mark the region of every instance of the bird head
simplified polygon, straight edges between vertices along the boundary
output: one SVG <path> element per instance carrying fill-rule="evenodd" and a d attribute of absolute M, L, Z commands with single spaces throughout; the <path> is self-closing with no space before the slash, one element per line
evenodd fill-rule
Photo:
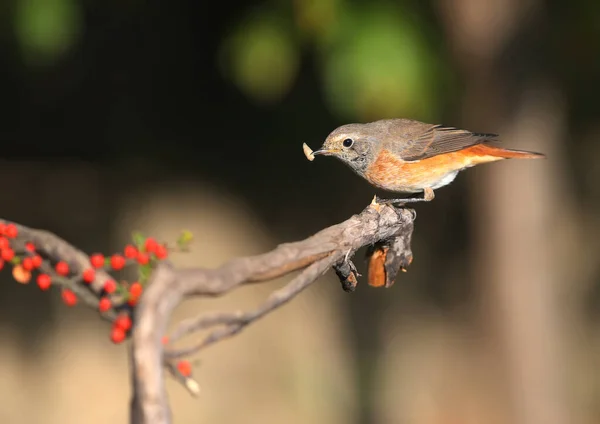
<path fill-rule="evenodd" d="M 335 157 L 351 167 L 355 171 L 360 173 L 365 171 L 370 159 L 374 153 L 378 140 L 374 134 L 366 128 L 366 124 L 350 124 L 339 127 L 329 134 L 325 141 L 320 149 L 313 152 L 313 155 L 331 156 Z"/>

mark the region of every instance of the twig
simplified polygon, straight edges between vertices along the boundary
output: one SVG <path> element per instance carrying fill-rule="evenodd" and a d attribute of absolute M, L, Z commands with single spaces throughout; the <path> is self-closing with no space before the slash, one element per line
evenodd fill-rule
<path fill-rule="evenodd" d="M 219 325 L 224 325 L 224 327 L 214 331 L 196 345 L 177 350 L 166 350 L 165 358 L 174 359 L 193 354 L 219 341 L 237 334 L 246 326 L 283 305 L 289 301 L 312 283 L 332 266 L 334 261 L 330 258 L 327 260 L 321 260 L 314 263 L 284 287 L 272 293 L 262 305 L 253 311 L 245 312 L 236 312 L 228 314 L 213 314 L 201 316 L 179 325 L 173 334 L 169 337 L 169 341 L 175 341 L 185 334 L 190 334 L 204 328 Z"/>
<path fill-rule="evenodd" d="M 165 361 L 165 365 L 167 369 L 174 378 L 180 383 L 195 397 L 199 395 L 200 391 L 200 386 L 196 380 L 189 376 L 183 376 L 179 371 L 173 361 Z"/>

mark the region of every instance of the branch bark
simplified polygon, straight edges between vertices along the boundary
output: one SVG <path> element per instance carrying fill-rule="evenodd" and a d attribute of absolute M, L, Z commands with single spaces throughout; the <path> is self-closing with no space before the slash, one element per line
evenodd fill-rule
<path fill-rule="evenodd" d="M 416 215 L 413 210 L 378 204 L 374 201 L 365 210 L 343 222 L 325 229 L 304 240 L 280 245 L 270 252 L 258 256 L 234 259 L 216 269 L 176 269 L 167 261 L 160 262 L 153 272 L 139 303 L 133 308 L 134 316 L 131 350 L 131 374 L 133 391 L 130 408 L 130 422 L 137 424 L 167 424 L 171 422 L 171 414 L 164 382 L 165 369 L 195 395 L 199 392 L 199 384 L 190 376 L 178 370 L 175 360 L 193 354 L 217 342 L 236 335 L 246 327 L 290 301 L 333 267 L 346 292 L 356 289 L 358 273 L 351 259 L 357 250 L 367 245 L 385 249 L 383 260 L 369 261 L 369 273 L 378 276 L 369 278 L 370 285 L 390 287 L 398 271 L 407 267 L 412 260 L 411 239 Z M 112 322 L 116 318 L 119 307 L 125 304 L 119 295 L 110 295 L 104 289 L 106 282 L 113 278 L 105 269 L 97 269 L 94 281 L 89 284 L 82 284 L 82 273 L 92 267 L 89 256 L 61 238 L 47 231 L 34 229 L 15 223 L 19 235 L 11 241 L 11 247 L 19 257 L 40 254 L 43 260 L 39 272 L 52 273 L 52 284 L 70 288 L 90 307 L 98 310 L 98 299 L 109 296 L 116 307 L 100 315 Z M 166 347 L 163 341 L 172 312 L 185 298 L 193 296 L 220 296 L 242 285 L 271 280 L 295 271 L 301 272 L 283 287 L 273 293 L 254 310 L 205 314 L 182 321 L 168 339 Z M 188 348 L 176 350 L 170 346 L 172 342 L 206 329 L 213 330 L 205 338 Z M 69 276 L 62 276 L 53 271 L 53 264 L 63 260 L 69 264 Z M 35 245 L 35 254 L 26 248 L 29 242 Z M 1 225 L 14 224 L 0 219 Z M 374 249 L 369 249 L 367 255 L 371 255 Z"/>
<path fill-rule="evenodd" d="M 239 333 L 243 328 L 289 301 L 310 285 L 331 267 L 339 267 L 347 263 L 355 269 L 349 260 L 359 248 L 388 240 L 395 240 L 394 245 L 403 246 L 404 251 L 396 253 L 407 260 L 395 265 L 404 267 L 408 265 L 412 257 L 410 246 L 414 220 L 416 216 L 413 210 L 394 207 L 373 203 L 360 213 L 341 223 L 325 229 L 302 241 L 280 245 L 270 252 L 258 256 L 234 259 L 217 269 L 176 269 L 168 263 L 161 263 L 153 273 L 147 289 L 135 310 L 135 325 L 132 338 L 133 378 L 134 393 L 131 404 L 132 422 L 139 424 L 171 424 L 171 414 L 164 382 L 164 369 L 172 370 L 171 359 L 194 353 L 216 342 Z M 169 338 L 170 342 L 210 327 L 220 326 L 199 343 L 186 350 L 164 349 L 161 341 L 167 330 L 168 321 L 173 311 L 184 298 L 191 296 L 220 296 L 242 285 L 269 280 L 301 269 L 300 273 L 285 286 L 271 294 L 263 304 L 253 311 L 247 312 L 220 313 L 204 315 L 181 322 Z"/>

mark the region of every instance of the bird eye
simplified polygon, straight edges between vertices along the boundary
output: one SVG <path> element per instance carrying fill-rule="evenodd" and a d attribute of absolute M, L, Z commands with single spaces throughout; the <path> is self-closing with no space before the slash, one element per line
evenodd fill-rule
<path fill-rule="evenodd" d="M 348 148 L 352 146 L 354 142 L 352 139 L 348 138 L 344 140 L 342 144 L 343 144 L 344 147 Z"/>

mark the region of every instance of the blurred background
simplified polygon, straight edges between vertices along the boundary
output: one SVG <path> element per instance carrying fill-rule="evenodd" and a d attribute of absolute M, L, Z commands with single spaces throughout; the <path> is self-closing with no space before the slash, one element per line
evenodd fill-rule
<path fill-rule="evenodd" d="M 204 389 L 198 401 L 170 380 L 169 391 L 176 423 L 433 424 L 588 424 L 600 422 L 600 334 L 598 327 L 600 300 L 600 143 L 600 3 L 589 0 L 435 0 L 156 1 L 2 0 L 0 7 L 0 89 L 3 113 L 0 128 L 0 217 L 51 230 L 90 253 L 118 251 L 134 229 L 170 241 L 185 227 L 195 234 L 194 252 L 172 257 L 177 265 L 215 267 L 235 256 L 257 254 L 284 242 L 303 238 L 363 210 L 376 191 L 340 163 L 327 157 L 308 163 L 300 148 L 304 141 L 316 150 L 330 131 L 344 123 L 403 117 L 500 134 L 504 146 L 545 152 L 548 160 L 499 162 L 465 171 L 430 204 L 419 204 L 413 246 L 415 261 L 391 289 L 373 289 L 362 282 L 354 294 L 344 293 L 331 272 L 287 306 L 199 356 L 195 374 Z M 17 285 L 6 270 L 0 274 L 0 423 L 127 423 L 129 389 L 126 348 L 109 343 L 109 327 L 83 306 L 70 309 L 61 304 L 58 290 L 43 294 L 33 285 Z M 253 308 L 284 280 L 243 288 L 222 299 L 188 301 L 178 310 L 176 319 L 211 309 L 232 310 Z M 355 261 L 364 270 L 361 251 Z"/>

